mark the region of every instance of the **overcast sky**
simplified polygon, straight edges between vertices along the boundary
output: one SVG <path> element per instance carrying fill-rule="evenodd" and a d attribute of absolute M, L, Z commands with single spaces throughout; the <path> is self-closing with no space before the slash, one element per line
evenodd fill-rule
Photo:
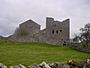
<path fill-rule="evenodd" d="M 45 24 L 46 17 L 51 17 L 55 18 L 55 20 L 63 21 L 64 20 L 68 18 L 70 18 L 70 36 L 73 37 L 74 35 L 74 33 L 78 33 L 80 28 L 81 28 L 82 26 L 83 28 L 86 23 L 90 23 L 90 0 L 0 0 L 0 35 L 7 36 L 8 36 L 14 33 L 16 26 L 17 28 L 19 24 L 29 19 L 32 19 L 33 20 L 42 26 L 42 29 L 46 27 L 45 26 L 46 22 Z"/>

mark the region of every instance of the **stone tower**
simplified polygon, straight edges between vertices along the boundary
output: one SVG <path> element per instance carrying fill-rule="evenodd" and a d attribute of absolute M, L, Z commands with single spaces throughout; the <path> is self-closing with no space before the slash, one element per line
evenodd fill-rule
<path fill-rule="evenodd" d="M 67 19 L 61 22 L 60 21 L 56 21 L 52 18 L 48 17 L 46 19 L 46 25 L 47 33 L 49 33 L 50 37 L 49 35 L 49 39 L 53 39 L 51 40 L 55 39 L 53 40 L 57 42 L 63 42 L 61 43 L 69 41 L 69 37 L 70 33 L 69 34 L 70 30 L 70 27 L 69 29 L 70 25 L 70 21 L 71 20 Z"/>

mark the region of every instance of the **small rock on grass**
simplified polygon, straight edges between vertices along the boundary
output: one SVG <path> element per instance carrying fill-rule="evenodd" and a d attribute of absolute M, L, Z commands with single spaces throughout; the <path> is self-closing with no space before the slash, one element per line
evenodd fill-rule
<path fill-rule="evenodd" d="M 20 64 L 18 65 L 10 66 L 10 68 L 26 68 L 24 65 Z"/>

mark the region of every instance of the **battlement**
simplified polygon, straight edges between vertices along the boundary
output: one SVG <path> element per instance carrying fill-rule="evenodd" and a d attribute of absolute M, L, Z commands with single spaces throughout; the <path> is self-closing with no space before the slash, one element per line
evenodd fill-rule
<path fill-rule="evenodd" d="M 54 19 L 55 18 L 47 17 L 46 18 L 46 28 L 51 26 L 52 24 L 53 26 Z"/>
<path fill-rule="evenodd" d="M 64 21 L 58 21 L 53 19 L 55 18 L 50 17 L 46 17 L 46 28 L 47 28 L 53 25 L 57 24 L 58 25 L 62 25 L 60 24 L 64 25 L 68 25 L 70 21 L 69 19 L 65 19 Z"/>

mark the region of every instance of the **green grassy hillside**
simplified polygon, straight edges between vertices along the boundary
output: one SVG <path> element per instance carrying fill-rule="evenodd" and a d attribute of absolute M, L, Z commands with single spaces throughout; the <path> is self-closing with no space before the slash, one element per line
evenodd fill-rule
<path fill-rule="evenodd" d="M 69 48 L 65 47 L 52 45 L 43 43 L 22 43 L 7 41 L 3 40 L 1 41 L 0 39 L 0 63 L 3 63 L 9 66 L 9 65 L 20 64 L 20 63 L 23 64 L 27 66 L 31 64 L 38 63 L 43 62 L 41 61 L 52 62 L 65 62 L 71 59 L 78 60 L 89 58 L 90 58 L 90 54 L 79 52 Z"/>

